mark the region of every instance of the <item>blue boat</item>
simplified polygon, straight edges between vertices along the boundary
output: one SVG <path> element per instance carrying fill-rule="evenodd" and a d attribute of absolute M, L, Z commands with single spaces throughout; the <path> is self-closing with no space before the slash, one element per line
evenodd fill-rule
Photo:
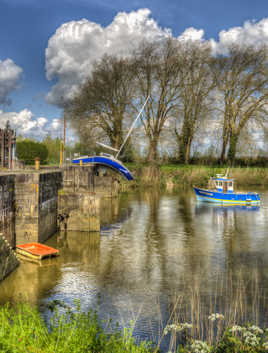
<path fill-rule="evenodd" d="M 194 187 L 195 194 L 198 200 L 202 201 L 219 203 L 238 204 L 255 205 L 260 203 L 260 197 L 258 193 L 254 192 L 234 192 L 234 178 L 229 178 L 220 174 L 217 174 L 216 177 L 210 178 L 209 183 L 208 189 Z"/>
<path fill-rule="evenodd" d="M 123 165 L 121 161 L 117 160 L 116 158 L 111 155 L 107 154 L 102 154 L 104 155 L 96 156 L 82 156 L 78 158 L 73 159 L 72 162 L 74 164 L 90 164 L 103 166 L 114 170 L 118 172 L 128 180 L 133 180 L 133 177 L 128 169 Z"/>
<path fill-rule="evenodd" d="M 97 166 L 100 171 L 101 167 L 113 169 L 115 171 L 119 173 L 129 181 L 134 179 L 129 170 L 125 167 L 121 161 L 117 159 L 124 146 L 130 135 L 134 127 L 149 99 L 149 95 L 145 101 L 139 113 L 132 124 L 120 148 L 116 149 L 112 147 L 99 142 L 97 144 L 112 151 L 116 152 L 116 156 L 107 153 L 103 153 L 99 156 L 83 156 L 73 159 L 71 163 L 80 165 L 87 164 L 92 164 Z"/>

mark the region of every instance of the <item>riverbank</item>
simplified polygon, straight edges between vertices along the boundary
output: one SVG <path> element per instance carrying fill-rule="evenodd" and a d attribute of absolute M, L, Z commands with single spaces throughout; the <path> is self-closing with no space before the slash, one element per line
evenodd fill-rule
<path fill-rule="evenodd" d="M 128 169 L 132 172 L 135 178 L 133 182 L 128 183 L 130 188 L 133 188 L 151 185 L 154 186 L 157 182 L 162 186 L 168 188 L 166 189 L 184 187 L 196 185 L 201 186 L 207 186 L 209 178 L 218 174 L 225 174 L 228 168 L 207 166 L 191 165 L 161 165 L 159 168 L 159 180 L 155 180 L 154 178 L 149 178 L 145 179 L 143 176 L 144 170 L 149 166 L 145 165 L 139 165 L 132 163 L 127 165 Z M 268 186 L 268 168 L 250 167 L 235 167 L 229 168 L 228 175 L 231 177 L 235 178 L 237 187 L 255 187 L 253 186 L 263 187 Z M 125 182 L 123 184 L 125 188 Z"/>
<path fill-rule="evenodd" d="M 143 341 L 137 344 L 132 336 L 131 330 L 125 329 L 123 333 L 109 330 L 109 322 L 103 323 L 105 330 L 99 322 L 96 312 L 91 310 L 86 313 L 80 311 L 79 302 L 77 302 L 74 311 L 67 307 L 64 303 L 60 303 L 60 309 L 64 309 L 64 313 L 59 316 L 58 307 L 55 303 L 50 303 L 51 317 L 47 325 L 37 309 L 25 303 L 20 303 L 14 306 L 6 305 L 0 308 L 0 352 L 7 353 L 70 353 L 125 353 L 129 352 L 134 353 L 150 353 L 154 351 L 149 343 Z"/>
<path fill-rule="evenodd" d="M 132 334 L 134 323 L 131 329 L 126 329 L 122 332 L 115 330 L 109 330 L 109 322 L 99 322 L 97 312 L 91 310 L 86 313 L 80 311 L 80 305 L 77 300 L 75 310 L 68 307 L 63 303 L 53 302 L 48 306 L 52 312 L 49 323 L 45 323 L 38 310 L 25 303 L 20 303 L 14 306 L 6 305 L 0 308 L 0 351 L 7 353 L 55 353 L 59 352 L 66 353 L 159 353 L 159 343 L 154 345 L 150 342 L 142 341 L 137 344 Z M 232 353 L 238 352 L 263 353 L 268 351 L 268 329 L 262 329 L 254 325 L 224 327 L 224 318 L 222 314 L 215 313 L 208 317 L 210 324 L 209 332 L 214 338 L 214 343 L 194 339 L 191 334 L 195 328 L 189 323 L 175 323 L 166 325 L 162 331 L 162 336 L 170 335 L 170 348 L 168 353 L 210 352 L 219 353 L 225 352 Z M 65 311 L 60 315 L 58 311 L 58 306 Z"/>

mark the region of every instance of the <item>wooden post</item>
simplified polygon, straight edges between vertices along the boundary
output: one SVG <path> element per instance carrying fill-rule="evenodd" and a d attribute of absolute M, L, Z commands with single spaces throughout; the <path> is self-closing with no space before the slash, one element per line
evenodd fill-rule
<path fill-rule="evenodd" d="M 62 167 L 63 163 L 63 143 L 61 140 L 60 145 L 60 167 Z"/>

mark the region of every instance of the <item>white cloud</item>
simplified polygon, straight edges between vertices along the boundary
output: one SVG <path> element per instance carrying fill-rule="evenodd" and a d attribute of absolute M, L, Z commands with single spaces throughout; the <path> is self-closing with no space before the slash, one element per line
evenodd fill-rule
<path fill-rule="evenodd" d="M 111 23 L 106 28 L 98 24 L 85 19 L 78 21 L 72 21 L 61 25 L 48 41 L 48 46 L 46 50 L 46 72 L 48 80 L 56 79 L 56 83 L 48 94 L 47 99 L 50 103 L 60 105 L 73 96 L 79 87 L 89 75 L 92 68 L 92 63 L 102 57 L 104 53 L 122 55 L 122 56 L 129 55 L 140 42 L 145 39 L 155 41 L 172 35 L 171 30 L 159 27 L 156 21 L 150 17 L 151 13 L 149 9 L 141 9 L 129 13 L 121 12 L 117 14 Z M 242 45 L 256 45 L 268 42 L 268 17 L 258 22 L 254 22 L 246 21 L 242 27 L 235 27 L 220 32 L 218 42 L 211 38 L 209 41 L 214 51 L 225 53 L 228 45 L 234 43 Z M 204 38 L 205 34 L 203 29 L 198 29 L 191 27 L 185 30 L 177 39 L 181 41 L 193 40 L 203 43 L 207 43 Z"/>
<path fill-rule="evenodd" d="M 48 132 L 54 137 L 60 136 L 60 123 L 59 119 L 53 119 L 51 123 L 47 118 L 43 117 L 35 117 L 31 111 L 27 109 L 23 109 L 22 111 L 18 112 L 4 112 L 0 110 L 0 128 L 5 127 L 7 121 L 10 121 L 11 128 L 16 130 L 17 135 L 21 135 L 24 137 L 39 139 L 39 140 L 45 137 Z"/>
<path fill-rule="evenodd" d="M 215 51 L 225 53 L 228 45 L 236 44 L 240 46 L 248 46 L 246 45 L 259 46 L 264 44 L 268 44 L 268 18 L 265 18 L 258 22 L 246 21 L 242 27 L 233 27 L 226 31 L 224 30 L 219 33 L 219 41 L 217 42 L 213 39 L 210 40 L 212 47 Z"/>
<path fill-rule="evenodd" d="M 58 131 L 61 127 L 61 121 L 58 119 L 53 119 L 50 126 L 52 131 L 55 130 L 53 131 Z"/>
<path fill-rule="evenodd" d="M 7 59 L 3 61 L 0 60 L 0 104 L 7 103 L 8 101 L 8 96 L 11 92 L 17 88 L 18 81 L 22 72 L 22 69 L 18 66 L 10 59 Z"/>
<path fill-rule="evenodd" d="M 204 41 L 204 30 L 200 29 L 201 30 L 198 30 L 192 27 L 191 27 L 187 29 L 178 37 L 178 40 L 183 41 L 191 40 L 192 41 Z"/>
<path fill-rule="evenodd" d="M 116 15 L 112 23 L 105 28 L 100 25 L 85 19 L 78 21 L 73 21 L 63 24 L 49 40 L 46 52 L 46 67 L 47 77 L 49 80 L 56 78 L 57 82 L 47 96 L 48 102 L 60 105 L 63 101 L 71 98 L 76 91 L 78 87 L 88 76 L 95 60 L 99 59 L 105 53 L 109 54 L 126 55 L 130 54 L 137 45 L 144 39 L 153 40 L 157 40 L 171 35 L 170 30 L 160 28 L 156 22 L 150 18 L 150 10 L 146 9 L 142 9 L 128 13 L 121 12 Z"/>

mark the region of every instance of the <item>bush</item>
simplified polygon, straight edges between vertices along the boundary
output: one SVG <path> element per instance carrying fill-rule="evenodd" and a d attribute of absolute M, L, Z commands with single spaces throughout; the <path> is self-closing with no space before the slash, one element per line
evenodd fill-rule
<path fill-rule="evenodd" d="M 16 146 L 16 150 L 17 156 L 19 160 L 23 160 L 26 164 L 34 164 L 35 157 L 39 157 L 40 161 L 41 164 L 45 163 L 46 159 L 47 159 L 48 153 L 47 147 L 43 144 L 42 143 L 27 139 L 25 139 L 25 140 L 17 142 Z"/>

